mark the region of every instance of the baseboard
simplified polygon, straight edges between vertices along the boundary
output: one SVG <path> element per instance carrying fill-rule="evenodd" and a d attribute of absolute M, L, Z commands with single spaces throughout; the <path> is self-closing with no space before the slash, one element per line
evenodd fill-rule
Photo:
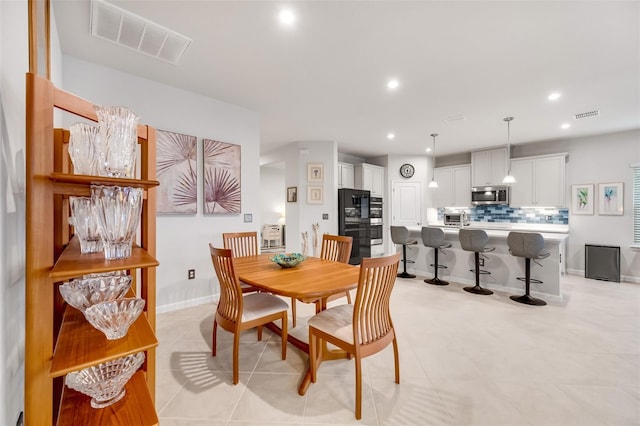
<path fill-rule="evenodd" d="M 218 300 L 218 295 L 211 295 L 198 298 L 169 304 L 156 307 L 156 313 L 159 314 L 170 312 L 186 308 L 203 304 L 214 302 Z"/>
<path fill-rule="evenodd" d="M 621 282 L 628 283 L 636 284 L 640 284 L 640 277 L 629 276 L 621 275 L 620 280 L 621 278 Z M 567 268 L 567 273 L 573 275 L 584 277 L 585 272 L 584 270 L 568 269 Z"/>

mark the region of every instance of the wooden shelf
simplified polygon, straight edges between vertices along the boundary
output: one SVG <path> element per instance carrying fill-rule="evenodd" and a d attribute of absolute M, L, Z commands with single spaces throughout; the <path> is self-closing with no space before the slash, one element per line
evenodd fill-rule
<path fill-rule="evenodd" d="M 104 253 L 81 254 L 79 240 L 74 237 L 69 243 L 49 273 L 49 277 L 55 281 L 59 281 L 87 274 L 94 273 L 107 272 L 119 270 L 141 268 L 158 266 L 159 262 L 142 248 L 135 246 L 132 249 L 132 254 L 129 258 L 113 260 L 104 260 Z"/>
<path fill-rule="evenodd" d="M 51 173 L 49 177 L 51 181 L 55 182 L 54 189 L 54 193 L 81 196 L 86 196 L 90 195 L 90 185 L 97 185 L 117 186 L 143 188 L 146 189 L 159 186 L 159 181 L 155 180 L 145 180 L 125 178 L 117 178 L 101 176 L 81 175 L 62 173 Z"/>
<path fill-rule="evenodd" d="M 102 332 L 96 329 L 85 319 L 83 313 L 67 305 L 60 330 L 59 338 L 55 347 L 49 373 L 50 377 L 56 377 L 94 365 L 152 348 L 158 346 L 158 341 L 148 322 L 144 311 L 130 327 L 126 336 L 117 340 L 108 340 Z"/>
<path fill-rule="evenodd" d="M 90 406 L 90 397 L 64 386 L 57 426 L 65 426 L 107 425 L 114 426 L 127 426 L 131 425 L 150 426 L 158 425 L 159 423 L 143 372 L 138 370 L 125 386 L 126 393 L 123 399 L 110 406 L 100 409 L 95 409 Z"/>

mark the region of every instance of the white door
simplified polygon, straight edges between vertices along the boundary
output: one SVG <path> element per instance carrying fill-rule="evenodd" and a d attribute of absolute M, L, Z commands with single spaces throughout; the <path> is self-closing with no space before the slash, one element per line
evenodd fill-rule
<path fill-rule="evenodd" d="M 418 227 L 422 225 L 422 182 L 401 182 L 397 181 L 392 183 L 391 225 L 397 226 Z"/>

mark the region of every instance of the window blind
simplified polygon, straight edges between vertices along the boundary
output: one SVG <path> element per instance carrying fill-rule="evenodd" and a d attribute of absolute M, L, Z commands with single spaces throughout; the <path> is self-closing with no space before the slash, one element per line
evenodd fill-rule
<path fill-rule="evenodd" d="M 634 165 L 633 172 L 633 204 L 634 226 L 634 244 L 640 244 L 640 164 L 636 164 L 638 165 Z"/>

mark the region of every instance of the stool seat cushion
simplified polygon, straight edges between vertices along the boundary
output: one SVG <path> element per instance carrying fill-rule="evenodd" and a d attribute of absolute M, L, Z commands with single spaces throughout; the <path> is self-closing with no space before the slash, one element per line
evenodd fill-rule
<path fill-rule="evenodd" d="M 444 243 L 445 236 L 444 232 L 441 228 L 433 227 L 422 227 L 421 232 L 422 239 L 424 246 L 434 248 L 444 248 L 442 244 L 451 244 L 449 243 Z"/>
<path fill-rule="evenodd" d="M 486 251 L 486 246 L 489 240 L 487 233 L 483 230 L 479 229 L 460 229 L 459 234 L 459 238 L 462 249 L 466 251 L 481 252 Z"/>
<path fill-rule="evenodd" d="M 514 256 L 535 259 L 539 259 L 549 257 L 550 253 L 543 251 L 544 247 L 544 239 L 542 235 L 538 233 L 524 232 L 517 232 L 513 231 L 508 234 L 507 241 L 510 253 Z"/>
<path fill-rule="evenodd" d="M 391 237 L 394 244 L 416 244 L 417 241 L 409 239 L 409 231 L 407 227 L 403 226 L 391 226 L 390 229 L 391 233 Z"/>

